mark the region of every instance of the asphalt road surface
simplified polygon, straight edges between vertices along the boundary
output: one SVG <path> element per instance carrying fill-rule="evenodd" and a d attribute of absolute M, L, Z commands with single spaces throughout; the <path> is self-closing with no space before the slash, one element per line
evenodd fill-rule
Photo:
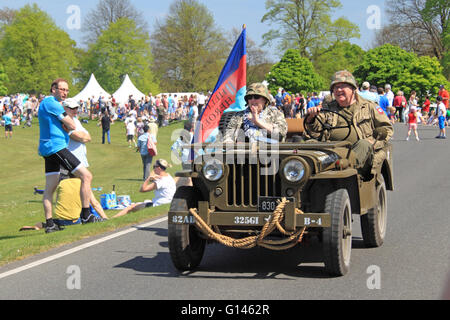
<path fill-rule="evenodd" d="M 258 248 L 246 251 L 227 248 L 220 245 L 208 245 L 201 264 L 197 271 L 189 273 L 180 273 L 173 267 L 168 250 L 167 229 L 167 219 L 163 218 L 140 226 L 77 243 L 0 268 L 0 299 L 81 299 L 218 300 L 245 300 L 354 299 L 359 300 L 374 299 L 378 300 L 395 299 L 441 299 L 449 277 L 450 255 L 450 141 L 434 139 L 438 131 L 436 127 L 419 127 L 421 141 L 405 141 L 406 129 L 405 125 L 396 125 L 394 143 L 394 156 L 395 192 L 388 192 L 388 227 L 386 241 L 381 248 L 365 249 L 362 243 L 358 216 L 354 221 L 354 234 L 350 273 L 344 277 L 333 278 L 324 273 L 320 245 L 314 241 L 288 251 L 276 252 Z"/>

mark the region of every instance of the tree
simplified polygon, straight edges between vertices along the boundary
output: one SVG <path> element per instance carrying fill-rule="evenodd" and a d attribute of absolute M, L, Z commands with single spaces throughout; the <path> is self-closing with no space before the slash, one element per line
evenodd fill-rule
<path fill-rule="evenodd" d="M 279 87 L 283 88 L 287 91 L 293 93 L 308 92 L 319 91 L 326 86 L 321 77 L 316 73 L 312 64 L 308 59 L 301 56 L 297 49 L 288 49 L 280 61 L 273 66 L 270 72 L 266 77 L 271 92 L 276 92 Z"/>
<path fill-rule="evenodd" d="M 448 26 L 448 22 L 450 17 L 450 8 L 448 0 L 389 0 L 387 3 L 387 14 L 392 27 L 391 30 L 396 33 L 397 40 L 395 44 L 400 45 L 404 49 L 410 49 L 401 43 L 411 43 L 408 47 L 416 48 L 416 52 L 428 54 L 428 52 L 440 59 L 442 59 L 445 49 L 443 45 L 443 35 Z M 377 43 L 379 46 L 387 42 Z M 415 44 L 410 42 L 415 40 Z"/>
<path fill-rule="evenodd" d="M 216 26 L 212 15 L 205 6 L 194 0 L 178 0 L 170 6 L 168 15 L 162 22 L 157 21 L 152 38 L 152 44 L 155 61 L 154 65 L 156 73 L 161 77 L 161 86 L 167 91 L 189 92 L 194 91 L 204 91 L 214 88 L 226 59 L 226 55 L 230 49 Z"/>
<path fill-rule="evenodd" d="M 442 47 L 443 49 L 441 63 L 444 69 L 444 75 L 450 80 L 450 27 L 449 23 L 450 17 L 450 4 L 448 0 L 427 0 L 423 12 L 422 12 L 425 20 L 439 25 L 442 31 L 441 36 Z"/>
<path fill-rule="evenodd" d="M 413 52 L 420 56 L 427 55 L 434 56 L 432 42 L 427 33 L 423 30 L 418 30 L 413 24 L 404 22 L 400 24 L 395 24 L 393 23 L 385 26 L 375 33 L 375 40 L 373 44 L 373 48 L 381 46 L 385 44 L 391 44 L 399 47 L 409 52 Z"/>
<path fill-rule="evenodd" d="M 419 57 L 416 54 L 408 52 L 396 46 L 387 44 L 380 47 L 368 51 L 365 55 L 361 63 L 353 73 L 359 83 L 366 81 L 378 86 L 383 86 L 387 83 L 391 84 L 393 91 L 402 90 L 407 95 L 414 89 L 417 93 L 419 97 L 428 94 L 436 95 L 440 84 L 448 84 L 442 72 L 442 67 L 436 57 L 431 58 L 427 56 Z"/>
<path fill-rule="evenodd" d="M 83 22 L 83 30 L 86 34 L 85 39 L 86 43 L 94 43 L 101 34 L 104 31 L 108 29 L 111 23 L 115 23 L 122 18 L 127 18 L 134 21 L 138 29 L 143 32 L 147 32 L 148 26 L 142 14 L 137 11 L 131 3 L 130 0 L 101 0 L 98 4 L 96 8 L 89 12 Z"/>
<path fill-rule="evenodd" d="M 316 71 L 324 80 L 328 82 L 336 71 L 342 70 L 346 70 L 353 72 L 360 63 L 364 56 L 365 52 L 358 46 L 347 41 L 343 41 L 335 44 L 328 48 L 321 51 L 317 57 L 312 60 Z"/>
<path fill-rule="evenodd" d="M 12 24 L 15 18 L 15 16 L 17 12 L 16 10 L 5 7 L 6 8 L 0 9 L 0 24 L 5 24 L 7 25 Z"/>
<path fill-rule="evenodd" d="M 444 69 L 444 75 L 448 78 L 446 79 L 450 80 L 450 26 L 447 26 L 446 31 L 444 34 L 443 41 L 445 50 L 444 53 L 441 63 Z"/>
<path fill-rule="evenodd" d="M 0 64 L 0 96 L 5 96 L 8 92 L 8 90 L 6 86 L 5 85 L 8 81 L 8 77 L 6 73 L 5 72 L 4 68 L 2 64 Z"/>
<path fill-rule="evenodd" d="M 342 5 L 339 0 L 266 0 L 266 9 L 269 11 L 262 17 L 262 22 L 268 22 L 276 25 L 276 29 L 273 29 L 263 35 L 264 44 L 268 44 L 275 40 L 279 40 L 279 50 L 283 53 L 286 49 L 293 48 L 298 49 L 303 57 L 311 57 L 315 51 L 328 47 L 338 42 L 360 37 L 358 26 L 343 18 L 332 21 L 331 16 L 334 9 L 338 8 Z"/>
<path fill-rule="evenodd" d="M 107 92 L 114 92 L 119 88 L 126 74 L 128 74 L 131 79 L 142 92 L 154 92 L 159 90 L 154 76 L 151 69 L 151 65 L 153 61 L 150 45 L 150 41 L 148 33 L 141 31 L 136 25 L 133 20 L 126 18 L 121 18 L 115 22 L 110 24 L 109 28 L 100 35 L 95 43 L 90 46 L 83 62 L 83 66 L 85 71 L 83 78 L 85 83 L 92 72 L 94 73 L 98 81 L 104 88 Z"/>
<path fill-rule="evenodd" d="M 51 82 L 57 78 L 66 78 L 71 85 L 73 73 L 72 72 L 78 63 L 75 57 L 74 52 L 75 42 L 71 40 L 67 33 L 57 27 L 52 19 L 35 4 L 31 5 L 27 5 L 17 11 L 12 22 L 3 26 L 3 36 L 0 42 L 0 57 L 1 61 L 5 67 L 9 80 L 6 84 L 10 92 L 34 92 L 49 93 Z"/>

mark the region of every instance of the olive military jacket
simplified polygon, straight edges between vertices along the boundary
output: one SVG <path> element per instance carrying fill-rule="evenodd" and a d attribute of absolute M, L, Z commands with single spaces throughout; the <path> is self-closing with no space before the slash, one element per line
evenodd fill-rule
<path fill-rule="evenodd" d="M 392 138 L 394 131 L 392 124 L 382 109 L 374 102 L 359 97 L 352 120 L 352 124 L 357 134 L 358 140 L 365 139 L 374 142 L 373 138 L 374 130 L 377 128 L 385 128 L 386 132 L 386 136 L 384 140 L 375 142 L 374 150 L 378 150 L 384 147 L 388 141 Z M 307 138 L 310 138 L 325 141 L 329 140 L 333 130 L 327 130 L 322 133 L 317 133 L 323 130 L 322 125 L 318 120 L 325 124 L 330 124 L 333 128 L 337 125 L 339 116 L 334 113 L 320 113 L 315 120 L 310 123 L 304 122 L 309 135 L 305 134 Z M 339 113 L 342 109 L 335 100 L 326 105 L 326 109 L 337 112 Z"/>

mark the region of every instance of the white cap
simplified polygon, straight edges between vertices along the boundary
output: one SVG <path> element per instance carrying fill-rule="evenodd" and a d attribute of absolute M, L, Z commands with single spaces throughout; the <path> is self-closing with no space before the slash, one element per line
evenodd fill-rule
<path fill-rule="evenodd" d="M 80 107 L 79 103 L 74 99 L 72 98 L 68 98 L 62 102 L 62 105 L 71 109 L 76 109 Z"/>

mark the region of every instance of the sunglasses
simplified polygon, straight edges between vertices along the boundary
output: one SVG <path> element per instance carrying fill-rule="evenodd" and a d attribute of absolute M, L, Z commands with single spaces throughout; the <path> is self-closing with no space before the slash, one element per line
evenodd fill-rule
<path fill-rule="evenodd" d="M 260 95 L 249 95 L 245 98 L 247 98 L 247 100 L 252 100 L 252 99 L 256 100 L 262 98 L 262 96 Z"/>

